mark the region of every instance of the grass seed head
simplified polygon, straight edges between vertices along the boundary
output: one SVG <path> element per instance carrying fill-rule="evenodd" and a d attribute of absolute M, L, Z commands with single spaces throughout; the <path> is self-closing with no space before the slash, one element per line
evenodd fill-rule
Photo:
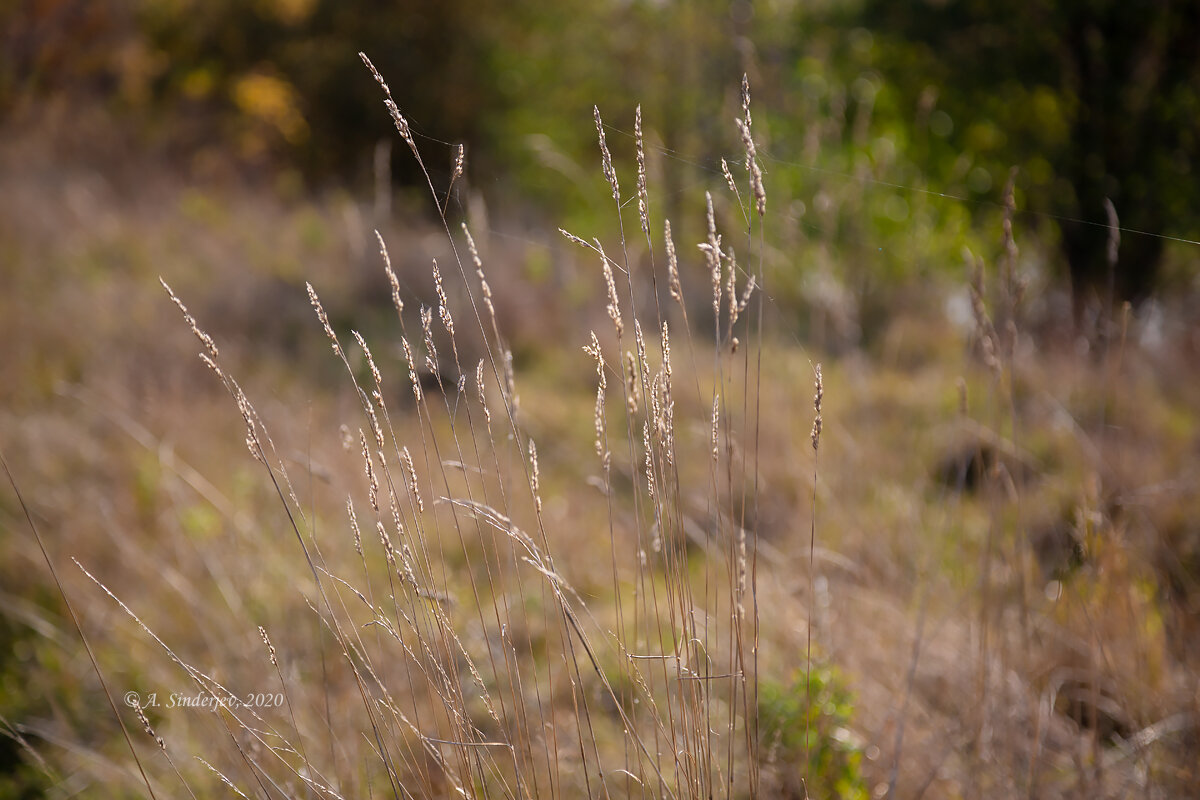
<path fill-rule="evenodd" d="M 665 244 L 668 264 L 668 284 L 670 296 L 683 308 L 684 303 L 680 278 L 678 268 L 678 262 L 675 244 L 672 237 L 670 220 L 665 220 L 664 227 Z"/>
<path fill-rule="evenodd" d="M 390 285 L 393 303 L 398 315 L 402 318 L 404 304 L 400 294 L 400 288 L 398 280 L 392 267 L 389 254 L 385 243 L 379 231 L 375 229 L 375 234 L 380 247 L 380 252 L 385 264 L 385 272 Z"/>
<path fill-rule="evenodd" d="M 823 425 L 822 409 L 823 399 L 823 386 L 822 367 L 819 361 L 815 367 L 814 394 L 814 407 L 815 413 L 814 420 L 810 436 L 812 445 L 814 452 L 819 451 L 819 443 Z"/>
<path fill-rule="evenodd" d="M 596 247 L 601 256 L 603 272 L 608 296 L 607 312 L 613 323 L 618 340 L 622 337 L 624 328 L 621 316 L 620 305 L 614 277 L 609 260 L 605 254 L 603 248 L 597 239 Z"/>
<path fill-rule="evenodd" d="M 416 402 L 419 405 L 422 399 L 422 390 L 419 378 L 416 371 L 414 357 L 412 349 L 406 337 L 402 336 L 401 341 L 404 354 L 409 370 L 409 377 Z"/>
<path fill-rule="evenodd" d="M 627 405 L 629 416 L 637 415 L 640 402 L 640 394 L 637 364 L 634 354 L 630 351 L 626 351 L 625 356 L 626 387 L 627 397 Z"/>
<path fill-rule="evenodd" d="M 646 170 L 646 162 L 643 138 L 641 104 L 635 108 L 635 124 L 634 128 L 636 149 L 637 171 L 637 191 L 639 214 L 642 230 L 648 238 L 650 234 L 649 227 Z"/>
<path fill-rule="evenodd" d="M 604 128 L 598 107 L 594 105 L 594 117 L 602 158 L 602 170 L 611 187 L 613 199 L 620 203 L 620 193 L 617 175 L 613 166 L 611 154 L 607 146 Z"/>

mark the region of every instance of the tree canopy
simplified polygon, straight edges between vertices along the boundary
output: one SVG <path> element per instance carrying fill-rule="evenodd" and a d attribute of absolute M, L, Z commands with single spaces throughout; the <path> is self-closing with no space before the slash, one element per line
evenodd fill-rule
<path fill-rule="evenodd" d="M 1022 183 L 1032 206 L 1059 219 L 1062 251 L 1068 263 L 1078 304 L 1088 293 L 1138 300 L 1153 287 L 1166 235 L 1192 235 L 1196 229 L 1194 210 L 1200 195 L 1194 172 L 1200 161 L 1200 4 L 1187 0 L 1132 3 L 1109 0 L 1015 0 L 1002 4 L 981 0 L 866 0 L 854 17 L 886 40 L 881 67 L 917 109 L 923 95 L 959 122 L 950 141 L 956 147 L 981 151 L 993 162 L 1007 161 L 1023 169 Z M 1110 262 L 1109 208 L 1109 200 L 1123 228 L 1115 264 Z"/>

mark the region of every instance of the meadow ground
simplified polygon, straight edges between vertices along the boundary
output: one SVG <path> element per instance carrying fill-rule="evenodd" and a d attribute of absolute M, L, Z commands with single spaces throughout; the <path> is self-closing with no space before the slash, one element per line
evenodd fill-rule
<path fill-rule="evenodd" d="M 5 285 L 0 310 L 0 444 L 158 796 L 213 796 L 224 776 L 250 796 L 385 796 L 402 784 L 421 794 L 699 794 L 728 780 L 734 796 L 811 796 L 1056 797 L 1193 796 L 1200 780 L 1200 325 L 1184 301 L 1129 310 L 1086 347 L 1063 331 L 1060 292 L 1039 283 L 1016 305 L 1002 264 L 986 264 L 973 312 L 971 280 L 904 286 L 855 343 L 838 334 L 839 305 L 797 311 L 774 303 L 770 270 L 739 321 L 713 344 L 711 270 L 694 242 L 677 242 L 687 317 L 668 292 L 663 246 L 656 243 L 657 304 L 635 212 L 625 219 L 627 241 L 601 242 L 618 264 L 632 264 L 638 309 L 646 343 L 639 353 L 627 304 L 619 347 L 599 256 L 548 230 L 473 230 L 494 300 L 496 328 L 473 335 L 482 292 L 461 231 L 451 228 L 463 274 L 440 226 L 342 194 L 287 199 L 234 182 L 186 183 L 162 163 L 107 169 L 53 159 L 31 138 L 5 147 L 0 222 Z M 147 789 L 11 487 L 0 493 L 0 727 L 0 796 L 143 796 Z M 241 696 L 286 697 L 250 716 L 166 706 L 171 693 L 202 694 L 218 684 Z M 194 358 L 198 343 L 158 281 L 161 275 L 217 344 L 220 366 L 254 407 L 243 414 L 215 371 Z M 607 379 L 606 439 L 598 445 L 592 329 L 598 333 Z M 386 242 L 406 311 L 399 322 L 373 228 Z M 823 374 L 821 449 L 813 453 L 814 367 Z M 346 360 L 337 358 L 304 284 L 311 282 Z M 724 220 L 738 204 L 718 175 L 711 189 Z M 161 751 L 122 696 L 133 690 L 143 702 Z M 663 379 L 662 319 L 670 324 L 674 374 Z M 725 240 L 743 242 L 752 273 L 755 242 L 734 226 Z M 360 331 L 379 368 L 379 383 L 351 331 Z M 740 270 L 720 312 L 746 289 Z M 395 531 L 421 531 L 411 553 Z M 459 326 L 452 350 L 441 307 Z M 387 406 L 385 423 L 363 411 Z"/>

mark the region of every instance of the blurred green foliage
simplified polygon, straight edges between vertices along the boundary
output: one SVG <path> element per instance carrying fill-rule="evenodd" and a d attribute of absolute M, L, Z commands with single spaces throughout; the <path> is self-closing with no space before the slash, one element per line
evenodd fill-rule
<path fill-rule="evenodd" d="M 932 132 L 936 122 L 946 129 L 942 147 L 919 153 L 918 163 L 929 178 L 949 187 L 962 182 L 971 193 L 1003 182 L 1010 165 L 1019 166 L 1024 205 L 1060 222 L 1062 253 L 1067 260 L 1078 301 L 1082 292 L 1114 293 L 1118 299 L 1139 299 L 1153 288 L 1164 246 L 1163 234 L 1194 238 L 1200 229 L 1193 212 L 1200 194 L 1192 174 L 1200 162 L 1200 5 L 1191 0 L 1167 0 L 1148 4 L 1090 0 L 1055 3 L 1025 0 L 1001 4 L 984 0 L 865 0 L 848 18 L 870 25 L 879 35 L 877 67 L 888 75 L 903 108 L 917 109 L 914 133 Z M 1106 199 L 1116 208 L 1124 232 L 1112 267 Z"/>
<path fill-rule="evenodd" d="M 1194 235 L 1195 182 L 1187 179 L 1200 147 L 1200 63 L 1189 46 L 1200 30 L 1200 5 L 1174 1 L 1155 4 L 1152 14 L 1103 0 L 1054 5 L 1022 0 L 1015 8 L 977 0 L 882 2 L 662 0 L 596 3 L 585 0 L 446 0 L 436 3 L 404 0 L 384 6 L 336 0 L 41 0 L 0 9 L 0 111 L 14 111 L 49 96 L 100 97 L 115 115 L 129 116 L 194 169 L 219 158 L 299 169 L 311 184 L 371 180 L 376 142 L 394 137 L 379 92 L 356 56 L 364 50 L 386 77 L 418 140 L 439 192 L 448 184 L 456 142 L 467 145 L 467 181 L 458 187 L 461 206 L 475 189 L 517 220 L 554 211 L 554 224 L 602 232 L 613 213 L 599 168 L 591 110 L 598 105 L 631 195 L 633 107 L 643 105 L 656 215 L 681 225 L 703 205 L 703 189 L 723 186 L 719 159 L 726 156 L 737 176 L 741 147 L 731 120 L 740 114 L 739 78 L 750 74 L 756 128 L 770 199 L 769 237 L 782 255 L 781 303 L 823 292 L 820 275 L 834 279 L 862 302 L 896 278 L 960 271 L 964 246 L 990 257 L 999 251 L 1000 198 L 1011 167 L 1018 166 L 1017 207 L 1039 212 L 1021 221 L 1043 242 L 1060 245 L 1080 286 L 1107 276 L 1105 197 L 1112 198 L 1128 231 L 1121 244 L 1119 294 L 1137 295 L 1151 285 L 1164 242 L 1156 234 Z M 423 191 L 424 178 L 403 146 L 390 155 L 395 181 Z M 729 201 L 726 216 L 746 222 Z M 798 264 L 817 279 L 799 279 Z"/>
<path fill-rule="evenodd" d="M 848 729 L 853 712 L 852 698 L 839 675 L 831 667 L 821 667 L 812 671 L 807 680 L 804 671 L 798 669 L 789 685 L 766 681 L 761 684 L 759 692 L 759 732 L 766 763 L 781 767 L 779 791 L 786 797 L 827 797 L 848 800 L 866 800 L 868 793 L 862 770 L 863 750 Z"/>

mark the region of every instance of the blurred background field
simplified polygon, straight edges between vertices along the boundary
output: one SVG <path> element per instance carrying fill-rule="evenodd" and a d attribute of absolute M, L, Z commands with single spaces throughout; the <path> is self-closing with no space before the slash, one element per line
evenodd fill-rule
<path fill-rule="evenodd" d="M 438 304 L 429 264 L 454 258 L 423 174 L 395 130 L 359 51 L 372 57 L 408 120 L 456 243 L 465 220 L 477 241 L 513 359 L 525 431 L 538 442 L 544 499 L 562 569 L 592 609 L 612 602 L 606 520 L 592 451 L 595 368 L 581 348 L 608 323 L 598 259 L 560 236 L 559 228 L 601 243 L 643 278 L 665 262 L 638 233 L 633 108 L 641 104 L 654 244 L 671 219 L 694 341 L 712 349 L 711 294 L 703 258 L 706 190 L 740 260 L 763 275 L 763 334 L 742 343 L 762 356 L 760 445 L 742 442 L 762 477 L 746 528 L 759 552 L 760 654 L 763 794 L 853 797 L 1198 797 L 1200 790 L 1200 183 L 1200 7 L 1190 4 L 915 2 L 401 2 L 388 8 L 315 0 L 81 2 L 30 0 L 0 10 L 0 445 L 113 688 L 165 693 L 188 688 L 178 671 L 70 560 L 75 557 L 188 660 L 249 691 L 260 687 L 265 663 L 256 625 L 269 629 L 293 679 L 324 699 L 297 727 L 317 730 L 360 702 L 305 601 L 309 575 L 269 485 L 245 450 L 242 420 L 157 280 L 164 277 L 222 349 L 222 358 L 268 423 L 316 529 L 349 550 L 344 497 L 362 489 L 362 461 L 340 432 L 362 424 L 358 400 L 308 303 L 311 281 L 344 343 L 353 328 L 370 341 L 405 435 L 419 430 L 375 230 L 386 240 L 415 331 L 418 307 Z M 0 510 L 0 798 L 146 795 L 119 729 L 13 492 L 6 483 Z M 229 746 L 191 714 L 165 711 L 152 720 L 199 797 L 224 790 L 193 754 L 217 763 Z M 768 213 L 753 228 L 739 131 L 741 76 L 748 76 Z M 626 200 L 619 219 L 601 168 L 592 108 L 600 109 Z M 164 797 L 183 791 L 130 711 L 126 722 Z M 825 427 L 817 472 L 811 446 L 813 362 L 825 366 Z M 681 441 L 705 450 L 706 404 L 680 396 Z M 706 522 L 703 478 L 680 492 L 684 516 Z M 451 556 L 456 603 L 470 611 L 469 570 Z M 385 788 L 343 778 L 346 796 L 384 796 Z M 613 472 L 632 486 L 640 473 L 627 457 Z M 815 711 L 804 688 L 811 634 Z M 466 304 L 465 287 L 448 280 L 451 303 Z M 466 171 L 451 178 L 459 144 Z M 722 158 L 741 189 L 729 191 Z"/>

